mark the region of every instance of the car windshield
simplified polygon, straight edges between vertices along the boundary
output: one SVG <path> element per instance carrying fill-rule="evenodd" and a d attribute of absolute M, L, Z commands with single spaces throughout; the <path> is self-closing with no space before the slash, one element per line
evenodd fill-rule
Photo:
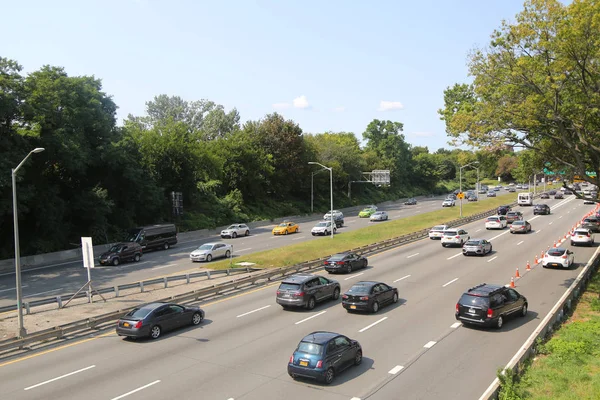
<path fill-rule="evenodd" d="M 468 294 L 463 294 L 459 301 L 459 304 L 466 306 L 487 307 L 488 305 L 488 298 L 479 296 L 476 296 Z"/>
<path fill-rule="evenodd" d="M 142 319 L 146 317 L 149 313 L 153 311 L 153 309 L 149 308 L 135 308 L 126 314 L 126 317 L 131 318 L 137 318 Z"/>
<path fill-rule="evenodd" d="M 226 229 L 235 229 L 238 227 L 235 225 L 231 225 Z"/>
<path fill-rule="evenodd" d="M 322 354 L 323 348 L 323 346 L 318 344 L 307 342 L 301 342 L 299 343 L 297 351 L 300 352 L 314 355 L 318 355 Z"/>
<path fill-rule="evenodd" d="M 466 246 L 477 246 L 481 244 L 482 243 L 478 240 L 470 240 L 465 243 Z"/>
<path fill-rule="evenodd" d="M 354 284 L 348 291 L 348 293 L 353 294 L 368 294 L 370 290 L 370 286 L 363 284 Z"/>
<path fill-rule="evenodd" d="M 196 249 L 199 250 L 211 250 L 213 246 L 214 245 L 208 244 L 204 244 L 200 246 Z"/>
<path fill-rule="evenodd" d="M 383 215 L 383 212 L 377 212 L 372 215 Z"/>
<path fill-rule="evenodd" d="M 499 218 L 497 217 L 488 217 L 487 221 L 488 220 L 490 222 L 498 222 L 499 220 Z"/>
<path fill-rule="evenodd" d="M 446 227 L 444 226 L 435 226 L 430 230 L 435 231 L 444 231 Z"/>
<path fill-rule="evenodd" d="M 584 230 L 577 230 L 573 233 L 576 235 L 588 235 L 588 231 Z"/>
<path fill-rule="evenodd" d="M 281 227 L 286 227 L 287 225 L 287 223 L 282 223 L 277 226 Z"/>
<path fill-rule="evenodd" d="M 370 208 L 366 208 L 361 211 L 365 212 L 369 212 L 373 210 Z"/>
<path fill-rule="evenodd" d="M 318 227 L 326 227 L 328 225 L 327 222 L 320 222 L 315 226 Z"/>

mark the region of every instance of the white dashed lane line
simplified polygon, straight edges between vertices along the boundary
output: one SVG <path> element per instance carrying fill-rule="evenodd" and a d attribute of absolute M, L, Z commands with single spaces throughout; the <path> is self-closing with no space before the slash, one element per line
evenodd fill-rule
<path fill-rule="evenodd" d="M 403 280 L 410 277 L 412 275 L 407 275 L 394 281 L 392 282 L 395 283 L 399 281 Z"/>
<path fill-rule="evenodd" d="M 461 253 L 459 253 L 455 255 L 447 258 L 447 260 L 450 260 L 463 254 Z"/>
<path fill-rule="evenodd" d="M 445 287 L 451 284 L 459 279 L 460 278 L 456 278 L 452 280 L 441 286 L 444 287 Z"/>
<path fill-rule="evenodd" d="M 31 386 L 24 388 L 25 391 L 27 391 L 52 382 L 71 376 L 90 369 L 95 368 L 95 365 L 92 365 L 85 368 L 80 369 L 76 371 L 69 373 L 63 375 Z"/>
<path fill-rule="evenodd" d="M 482 230 L 483 229 L 479 229 L 475 231 L 476 233 Z"/>
<path fill-rule="evenodd" d="M 360 273 L 359 273 L 348 277 L 343 280 L 346 280 L 352 279 L 359 276 L 360 276 L 364 274 L 364 272 Z"/>
<path fill-rule="evenodd" d="M 394 375 L 401 371 L 405 367 L 398 365 L 387 372 L 390 374 Z"/>
<path fill-rule="evenodd" d="M 360 333 L 361 333 L 384 321 L 389 317 L 384 317 L 379 320 L 365 327 L 358 331 Z"/>
<path fill-rule="evenodd" d="M 461 326 L 462 324 L 459 322 L 457 322 L 451 325 L 452 330 L 453 329 L 455 329 Z"/>
<path fill-rule="evenodd" d="M 262 307 L 245 313 L 238 315 L 237 318 L 238 318 L 254 313 L 270 307 L 272 306 L 270 305 L 269 305 Z"/>
<path fill-rule="evenodd" d="M 302 236 L 298 237 L 291 240 L 298 240 L 306 238 L 304 237 L 306 236 Z"/>
<path fill-rule="evenodd" d="M 405 258 L 411 258 L 420 254 L 421 253 L 416 253 L 411 255 L 410 255 Z"/>
<path fill-rule="evenodd" d="M 427 343 L 422 347 L 426 348 L 430 348 L 433 347 L 436 343 L 435 341 L 431 341 Z"/>
<path fill-rule="evenodd" d="M 297 325 L 309 320 L 310 320 L 323 314 L 327 312 L 325 311 L 323 311 L 306 318 L 295 323 Z"/>
<path fill-rule="evenodd" d="M 487 263 L 491 262 L 497 258 L 499 256 L 495 256 L 493 257 L 486 261 L 489 262 Z"/>

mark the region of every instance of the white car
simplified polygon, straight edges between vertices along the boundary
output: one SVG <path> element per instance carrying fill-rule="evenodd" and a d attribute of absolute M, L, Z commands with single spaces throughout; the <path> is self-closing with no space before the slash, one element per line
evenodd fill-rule
<path fill-rule="evenodd" d="M 431 240 L 440 239 L 443 237 L 443 232 L 449 228 L 447 225 L 437 225 L 430 229 L 428 235 Z"/>
<path fill-rule="evenodd" d="M 496 216 L 491 216 L 486 219 L 485 226 L 486 229 L 503 229 L 507 227 L 508 223 L 506 216 L 502 215 L 494 215 Z"/>
<path fill-rule="evenodd" d="M 333 219 L 335 220 L 344 218 L 344 216 L 342 212 L 338 210 L 333 210 Z M 328 213 L 324 214 L 323 219 L 326 220 L 331 219 L 331 212 L 326 212 Z"/>
<path fill-rule="evenodd" d="M 368 205 L 363 208 L 371 208 L 375 210 L 378 210 L 378 207 L 376 205 L 370 204 L 372 205 Z"/>
<path fill-rule="evenodd" d="M 570 268 L 570 267 L 574 262 L 574 256 L 573 252 L 567 249 L 563 248 L 552 248 L 546 252 L 542 260 L 542 264 L 543 268 L 554 267 Z"/>
<path fill-rule="evenodd" d="M 445 199 L 442 204 L 442 207 L 450 207 L 455 206 L 455 200 L 451 199 Z"/>
<path fill-rule="evenodd" d="M 590 229 L 577 228 L 573 233 L 571 237 L 571 246 L 579 245 L 583 245 L 594 246 L 594 236 Z"/>
<path fill-rule="evenodd" d="M 452 229 L 448 229 L 444 231 L 441 239 L 441 243 L 443 247 L 452 246 L 458 246 L 462 247 L 464 243 L 470 239 L 468 232 L 463 229 L 459 228 Z"/>
<path fill-rule="evenodd" d="M 245 224 L 232 224 L 227 228 L 223 230 L 222 230 L 220 234 L 221 238 L 229 237 L 230 238 L 235 238 L 238 236 L 248 236 L 250 232 L 249 227 Z"/>
<path fill-rule="evenodd" d="M 376 212 L 370 216 L 370 221 L 381 221 L 388 220 L 389 218 L 388 213 L 385 211 L 378 211 Z"/>
<path fill-rule="evenodd" d="M 326 235 L 324 236 L 330 235 L 331 231 L 331 222 L 330 220 L 328 221 L 323 221 L 319 222 L 312 228 L 311 233 L 313 236 L 320 235 Z M 334 225 L 333 230 L 334 234 L 337 230 L 337 229 Z"/>
<path fill-rule="evenodd" d="M 191 262 L 197 262 L 204 261 L 209 262 L 216 258 L 223 257 L 230 258 L 232 251 L 232 245 L 225 243 L 218 242 L 214 243 L 207 243 L 200 246 L 195 250 L 191 252 L 190 257 Z"/>

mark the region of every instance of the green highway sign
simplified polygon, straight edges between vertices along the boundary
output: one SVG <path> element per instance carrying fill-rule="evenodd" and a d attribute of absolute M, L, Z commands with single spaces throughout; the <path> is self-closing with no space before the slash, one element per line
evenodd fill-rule
<path fill-rule="evenodd" d="M 596 178 L 597 177 L 597 173 L 594 171 L 586 171 L 586 175 L 590 177 Z"/>

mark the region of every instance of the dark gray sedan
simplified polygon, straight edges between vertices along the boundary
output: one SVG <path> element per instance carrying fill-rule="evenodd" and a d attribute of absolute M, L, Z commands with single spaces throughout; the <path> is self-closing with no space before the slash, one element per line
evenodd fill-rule
<path fill-rule="evenodd" d="M 134 337 L 149 337 L 156 340 L 163 332 L 189 325 L 199 325 L 203 320 L 206 313 L 198 307 L 189 307 L 171 303 L 151 303 L 134 309 L 129 312 L 118 321 L 116 331 L 119 336 Z"/>
<path fill-rule="evenodd" d="M 484 256 L 492 251 L 492 244 L 488 240 L 482 239 L 470 239 L 462 246 L 462 251 L 464 256 L 473 255 L 479 255 Z"/>

